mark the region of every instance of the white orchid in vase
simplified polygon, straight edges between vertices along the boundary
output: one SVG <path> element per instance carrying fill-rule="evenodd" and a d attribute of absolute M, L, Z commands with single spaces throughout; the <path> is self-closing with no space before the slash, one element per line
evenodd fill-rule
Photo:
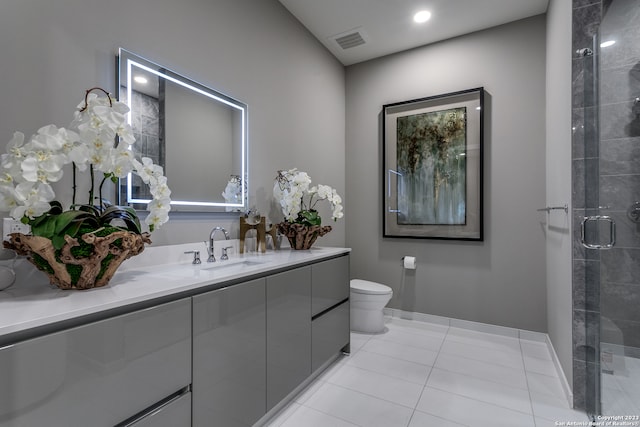
<path fill-rule="evenodd" d="M 0 157 L 0 210 L 9 211 L 12 217 L 30 225 L 32 235 L 47 237 L 58 250 L 65 243 L 65 235 L 76 237 L 86 232 L 108 227 L 112 227 L 142 234 L 142 228 L 135 210 L 129 207 L 113 206 L 103 198 L 102 189 L 108 179 L 115 183 L 132 172 L 140 176 L 144 183 L 149 185 L 153 198 L 148 206 L 149 214 L 145 220 L 150 232 L 167 222 L 170 209 L 170 191 L 161 166 L 153 164 L 149 158 L 135 159 L 130 147 L 135 141 L 131 128 L 126 122 L 127 105 L 117 101 L 101 88 L 93 88 L 86 91 L 84 99 L 79 105 L 69 129 L 49 125 L 41 128 L 26 143 L 24 135 L 17 131 L 7 146 L 7 153 Z M 55 200 L 55 193 L 51 185 L 62 178 L 64 166 L 71 163 L 73 175 L 73 196 L 70 208 L 64 211 L 61 203 Z M 90 186 L 87 203 L 81 204 L 76 203 L 77 171 L 88 171 L 90 176 Z M 102 174 L 96 195 L 96 172 Z M 102 92 L 103 96 L 96 95 L 95 91 Z"/>
<path fill-rule="evenodd" d="M 297 223 L 307 225 L 321 225 L 321 218 L 316 209 L 317 203 L 322 200 L 326 200 L 331 204 L 332 210 L 332 218 L 334 221 L 343 217 L 343 213 L 342 200 L 335 189 L 326 185 L 311 186 L 311 179 L 307 173 L 294 168 L 286 171 L 284 170 L 278 171 L 273 190 L 276 200 L 278 200 L 286 221 L 290 223 Z"/>
<path fill-rule="evenodd" d="M 292 248 L 297 249 L 309 249 L 318 236 L 322 236 L 331 231 L 332 226 L 322 226 L 322 220 L 316 208 L 317 203 L 322 200 L 326 200 L 330 203 L 332 210 L 332 219 L 335 221 L 343 216 L 342 200 L 335 189 L 326 185 L 311 186 L 311 179 L 307 173 L 294 169 L 278 171 L 273 190 L 274 196 L 280 205 L 285 221 L 277 226 L 279 231 L 288 238 Z"/>

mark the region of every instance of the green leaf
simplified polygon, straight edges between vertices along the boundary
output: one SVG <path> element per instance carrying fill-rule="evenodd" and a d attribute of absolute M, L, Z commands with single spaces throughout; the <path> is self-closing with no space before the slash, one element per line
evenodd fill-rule
<path fill-rule="evenodd" d="M 57 201 L 53 201 L 49 203 L 51 207 L 49 211 L 47 212 L 50 214 L 55 215 L 59 214 L 63 212 L 63 208 L 61 203 Z"/>
<path fill-rule="evenodd" d="M 38 219 L 38 223 L 31 226 L 31 231 L 34 236 L 40 236 L 45 237 L 50 239 L 54 236 L 56 227 L 55 220 L 56 216 L 44 215 Z"/>
<path fill-rule="evenodd" d="M 73 221 L 66 230 L 66 234 L 70 235 L 72 237 L 78 237 L 78 235 L 82 225 L 83 225 L 83 221 Z"/>
<path fill-rule="evenodd" d="M 128 207 L 116 206 L 111 206 L 106 209 L 101 217 L 101 221 L 103 225 L 110 224 L 113 220 L 117 219 L 121 220 L 125 223 L 127 230 L 141 235 L 141 226 L 137 214 L 134 209 Z"/>
<path fill-rule="evenodd" d="M 62 248 L 64 246 L 65 242 L 64 235 L 55 235 L 50 238 L 50 239 L 55 249 L 58 250 Z"/>
<path fill-rule="evenodd" d="M 101 210 L 97 207 L 93 205 L 85 204 L 81 204 L 83 205 L 74 205 L 70 207 L 73 208 L 77 208 L 81 211 L 90 213 L 96 217 L 99 217 L 101 213 Z"/>
<path fill-rule="evenodd" d="M 304 225 L 310 226 L 315 225 L 321 225 L 321 218 L 316 210 L 304 210 L 299 213 L 298 217 L 296 222 L 298 222 Z"/>
<path fill-rule="evenodd" d="M 54 233 L 58 235 L 64 234 L 65 230 L 74 222 L 87 223 L 95 223 L 96 226 L 100 226 L 98 222 L 95 218 L 95 216 L 88 212 L 78 211 L 66 211 L 56 216 L 55 223 L 55 228 Z"/>

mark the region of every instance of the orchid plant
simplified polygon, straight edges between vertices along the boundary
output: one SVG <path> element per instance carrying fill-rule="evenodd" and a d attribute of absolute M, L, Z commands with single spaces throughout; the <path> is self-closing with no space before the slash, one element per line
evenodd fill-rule
<path fill-rule="evenodd" d="M 115 183 L 132 172 L 140 176 L 143 182 L 149 186 L 153 197 L 147 208 L 149 213 L 145 220 L 150 232 L 167 222 L 170 209 L 170 191 L 161 166 L 153 164 L 150 158 L 135 159 L 129 147 L 136 141 L 126 118 L 126 113 L 130 110 L 126 104 L 114 100 L 110 94 L 101 88 L 93 88 L 86 91 L 84 99 L 80 104 L 68 129 L 49 125 L 42 127 L 26 143 L 24 133 L 16 132 L 7 146 L 7 152 L 0 157 L 0 210 L 10 212 L 10 216 L 31 226 L 32 235 L 50 238 L 57 249 L 64 245 L 64 235 L 75 237 L 88 229 L 93 230 L 108 226 L 114 226 L 141 234 L 142 228 L 135 210 L 129 207 L 113 206 L 103 198 L 102 189 L 106 181 L 110 180 Z M 73 199 L 69 210 L 64 210 L 61 203 L 55 200 L 55 193 L 51 185 L 63 177 L 63 167 L 72 163 L 73 181 Z M 88 171 L 91 180 L 87 203 L 81 204 L 76 203 L 77 171 Z M 103 173 L 95 195 L 97 173 Z"/>
<path fill-rule="evenodd" d="M 226 203 L 231 204 L 241 204 L 244 190 L 242 178 L 238 175 L 231 175 L 229 180 L 222 194 L 223 197 Z M 241 209 L 237 207 L 231 207 L 227 206 L 225 211 L 231 212 L 240 211 Z"/>
<path fill-rule="evenodd" d="M 311 179 L 307 173 L 294 168 L 289 170 L 283 170 L 279 171 L 275 180 L 273 191 L 274 196 L 279 203 L 286 221 L 290 223 L 297 223 L 309 226 L 316 225 L 321 225 L 321 218 L 315 208 L 317 204 L 320 200 L 326 200 L 331 204 L 332 210 L 332 219 L 335 221 L 344 216 L 343 211 L 342 200 L 335 189 L 326 185 L 311 186 Z"/>

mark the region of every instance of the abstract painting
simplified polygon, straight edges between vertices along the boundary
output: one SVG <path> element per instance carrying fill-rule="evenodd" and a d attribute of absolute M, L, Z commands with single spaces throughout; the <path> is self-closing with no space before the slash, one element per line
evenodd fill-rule
<path fill-rule="evenodd" d="M 397 118 L 397 170 L 402 177 L 398 182 L 398 224 L 448 224 L 455 225 L 466 224 L 466 108 L 463 107 L 411 115 Z"/>
<path fill-rule="evenodd" d="M 482 240 L 482 165 L 484 89 L 479 88 L 425 98 L 383 105 L 384 166 L 385 182 L 384 206 L 385 212 L 384 237 L 405 237 L 473 240 Z"/>

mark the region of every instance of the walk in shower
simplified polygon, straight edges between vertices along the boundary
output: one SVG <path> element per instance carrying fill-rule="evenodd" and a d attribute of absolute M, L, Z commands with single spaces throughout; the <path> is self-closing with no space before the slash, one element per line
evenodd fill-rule
<path fill-rule="evenodd" d="M 640 416 L 640 0 L 573 0 L 573 178 L 574 238 L 573 264 L 574 406 L 595 415 Z"/>

